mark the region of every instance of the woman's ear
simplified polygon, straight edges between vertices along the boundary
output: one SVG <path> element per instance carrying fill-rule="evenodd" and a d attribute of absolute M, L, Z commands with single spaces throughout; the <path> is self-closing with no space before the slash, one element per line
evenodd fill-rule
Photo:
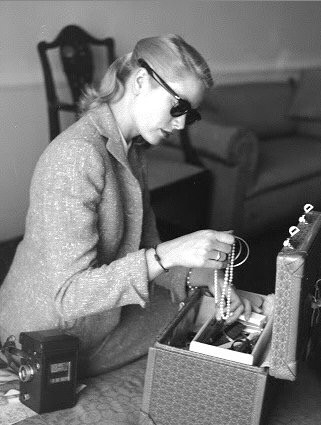
<path fill-rule="evenodd" d="M 147 86 L 148 80 L 148 75 L 147 71 L 143 68 L 138 68 L 138 69 L 134 75 L 133 82 L 133 86 L 134 94 L 138 94 Z"/>

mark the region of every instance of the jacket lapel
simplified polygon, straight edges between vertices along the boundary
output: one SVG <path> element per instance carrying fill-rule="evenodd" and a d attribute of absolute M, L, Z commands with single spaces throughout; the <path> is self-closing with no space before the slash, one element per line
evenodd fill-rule
<path fill-rule="evenodd" d="M 143 220 L 143 204 L 142 189 L 143 183 L 141 173 L 141 165 L 136 152 L 136 148 L 133 144 L 128 155 L 129 159 L 127 158 L 119 130 L 113 114 L 107 104 L 103 104 L 97 109 L 92 112 L 90 116 L 99 133 L 105 138 L 107 151 L 111 154 L 120 165 L 119 170 L 119 178 L 122 182 L 122 190 L 124 201 L 124 210 L 127 232 L 127 236 L 122 248 L 125 251 L 120 255 L 124 255 L 130 251 L 137 250 L 139 246 L 141 237 L 141 232 Z"/>

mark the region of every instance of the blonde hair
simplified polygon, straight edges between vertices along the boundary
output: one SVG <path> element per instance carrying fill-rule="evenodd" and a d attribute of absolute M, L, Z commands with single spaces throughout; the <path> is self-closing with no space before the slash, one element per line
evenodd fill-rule
<path fill-rule="evenodd" d="M 115 60 L 110 66 L 101 82 L 99 89 L 97 91 L 92 87 L 88 87 L 85 91 L 79 102 L 80 113 L 84 113 L 88 110 L 93 109 L 102 104 L 121 98 L 124 91 L 125 84 L 131 72 L 138 67 L 138 59 L 142 58 L 159 74 L 169 81 L 176 81 L 182 77 L 185 73 L 191 73 L 201 80 L 206 88 L 212 87 L 213 82 L 210 70 L 205 60 L 197 50 L 186 42 L 178 35 L 170 34 L 168 35 L 145 38 L 138 41 L 133 51 Z"/>

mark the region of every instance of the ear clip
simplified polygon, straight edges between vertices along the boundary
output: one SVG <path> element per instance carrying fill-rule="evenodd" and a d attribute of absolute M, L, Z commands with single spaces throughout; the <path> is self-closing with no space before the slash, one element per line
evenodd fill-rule
<path fill-rule="evenodd" d="M 289 231 L 290 237 L 286 239 L 283 243 L 283 246 L 292 249 L 294 249 L 290 241 L 291 237 L 295 236 L 300 230 L 297 226 L 291 226 L 289 229 Z"/>
<path fill-rule="evenodd" d="M 295 236 L 299 231 L 300 233 L 300 228 L 296 226 L 291 226 L 289 229 L 289 231 L 290 237 L 286 239 L 283 243 L 283 246 L 286 247 L 290 249 L 294 249 L 293 245 L 291 243 L 291 238 Z M 303 209 L 305 214 L 302 215 L 299 219 L 299 223 L 304 224 L 308 224 L 307 220 L 306 219 L 306 215 L 314 209 L 313 205 L 309 204 L 305 204 Z"/>
<path fill-rule="evenodd" d="M 306 220 L 305 215 L 302 215 L 299 219 L 299 223 L 304 224 L 308 224 L 308 222 Z"/>
<path fill-rule="evenodd" d="M 305 204 L 304 209 L 305 214 L 300 217 L 299 219 L 299 223 L 304 224 L 308 224 L 307 219 L 306 221 L 306 217 L 305 215 L 310 212 L 314 209 L 313 205 L 309 204 Z"/>
<path fill-rule="evenodd" d="M 288 248 L 293 249 L 293 247 L 290 242 L 290 238 L 288 238 L 283 242 L 283 246 Z"/>

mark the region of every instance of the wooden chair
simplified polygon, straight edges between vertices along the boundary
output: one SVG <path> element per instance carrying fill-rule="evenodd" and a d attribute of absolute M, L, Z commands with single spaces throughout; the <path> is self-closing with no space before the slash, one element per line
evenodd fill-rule
<path fill-rule="evenodd" d="M 51 42 L 42 41 L 37 44 L 44 76 L 47 101 L 50 132 L 50 141 L 56 137 L 61 131 L 60 126 L 59 112 L 64 111 L 73 112 L 77 115 L 77 103 L 84 87 L 93 83 L 94 73 L 93 46 L 102 46 L 106 48 L 107 58 L 107 64 L 111 64 L 115 60 L 114 43 L 113 38 L 97 39 L 78 26 L 74 25 L 68 25 L 62 29 L 56 38 Z M 72 98 L 72 103 L 65 103 L 60 101 L 58 97 L 48 53 L 48 51 L 53 49 L 59 49 L 61 63 L 68 82 Z"/>
<path fill-rule="evenodd" d="M 209 171 L 202 166 L 193 147 L 190 143 L 186 132 L 182 131 L 175 143 L 168 143 L 159 150 L 148 149 L 147 155 L 149 166 L 149 186 L 151 193 L 151 202 L 155 212 L 157 221 L 162 239 L 166 239 L 196 230 L 207 227 L 211 177 Z M 50 42 L 40 41 L 37 46 L 43 70 L 48 107 L 50 141 L 58 135 L 60 131 L 59 112 L 64 111 L 74 112 L 77 119 L 77 104 L 83 88 L 88 84 L 92 84 L 94 72 L 94 59 L 91 45 L 105 46 L 107 50 L 108 65 L 115 59 L 114 48 L 114 41 L 111 37 L 98 40 L 79 27 L 72 24 L 62 29 L 54 41 Z M 59 49 L 62 69 L 66 76 L 73 100 L 70 104 L 62 102 L 58 99 L 53 72 L 47 53 L 51 49 Z"/>

